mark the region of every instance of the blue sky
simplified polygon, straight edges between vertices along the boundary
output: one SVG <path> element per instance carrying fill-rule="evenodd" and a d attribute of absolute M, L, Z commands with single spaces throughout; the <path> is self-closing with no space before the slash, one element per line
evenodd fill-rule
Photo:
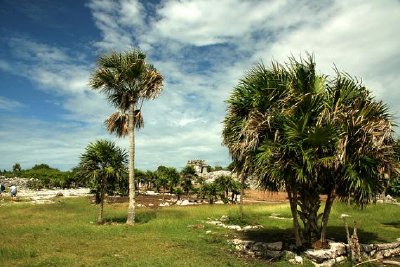
<path fill-rule="evenodd" d="M 113 1 L 0 0 L 0 169 L 10 169 L 16 161 L 24 168 L 31 168 L 34 164 L 45 163 L 66 171 L 78 164 L 80 155 L 88 143 L 100 138 L 114 140 L 122 147 L 128 148 L 128 140 L 115 138 L 106 132 L 102 121 L 114 111 L 102 95 L 89 89 L 88 80 L 99 54 L 112 50 L 122 51 L 132 47 L 139 47 L 147 53 L 149 59 L 165 77 L 164 89 L 160 98 L 145 103 L 143 109 L 145 128 L 137 132 L 136 161 L 139 169 L 154 169 L 160 165 L 183 167 L 189 159 L 205 159 L 209 164 L 226 166 L 230 161 L 228 150 L 221 145 L 222 122 L 226 107 L 224 103 L 232 89 L 248 69 L 261 60 L 267 65 L 273 60 L 284 62 L 289 55 L 299 56 L 309 52 L 314 52 L 319 72 L 332 75 L 333 63 L 340 69 L 360 78 L 378 99 L 387 103 L 397 122 L 400 114 L 400 36 L 398 32 L 400 23 L 400 2 L 396 0 L 312 1 L 278 0 L 264 1 L 224 0 L 194 1 L 190 0 L 144 1 L 127 0 Z"/>

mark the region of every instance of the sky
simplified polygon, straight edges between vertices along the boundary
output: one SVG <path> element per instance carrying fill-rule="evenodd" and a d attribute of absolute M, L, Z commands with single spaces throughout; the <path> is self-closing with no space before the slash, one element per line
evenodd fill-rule
<path fill-rule="evenodd" d="M 154 170 L 160 165 L 183 168 L 190 159 L 202 159 L 212 166 L 227 166 L 231 160 L 227 149 L 222 144 L 222 124 L 226 111 L 225 101 L 239 81 L 251 67 L 260 62 L 270 66 L 272 60 L 283 63 L 292 55 L 298 58 L 313 52 L 319 73 L 332 75 L 334 66 L 360 79 L 376 98 L 386 103 L 396 122 L 400 124 L 400 0 L 358 0 L 346 1 L 310 0 L 306 1 L 288 0 L 171 0 L 162 1 L 116 0 L 69 1 L 54 0 L 0 0 L 0 169 L 10 170 L 17 161 L 24 170 L 42 162 L 63 170 L 68 170 L 79 164 L 79 158 L 88 144 L 99 139 L 113 140 L 121 147 L 128 149 L 128 138 L 120 139 L 106 132 L 104 121 L 114 110 L 102 94 L 90 89 L 88 83 L 90 75 L 96 67 L 98 56 L 113 50 L 118 52 L 137 47 L 146 52 L 147 58 L 164 76 L 163 92 L 157 99 L 145 102 L 142 107 L 145 127 L 136 133 L 136 168 Z"/>

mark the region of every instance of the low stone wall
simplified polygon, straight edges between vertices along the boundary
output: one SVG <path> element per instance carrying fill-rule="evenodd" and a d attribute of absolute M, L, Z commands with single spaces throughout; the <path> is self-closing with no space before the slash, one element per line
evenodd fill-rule
<path fill-rule="evenodd" d="M 278 258 L 282 256 L 284 252 L 283 249 L 283 243 L 281 242 L 268 243 L 251 241 L 247 240 L 234 239 L 229 241 L 230 244 L 234 245 L 236 250 L 240 252 L 249 256 L 256 257 L 271 259 L 274 258 Z"/>
<path fill-rule="evenodd" d="M 289 259 L 290 262 L 299 264 L 303 262 L 302 259 L 291 252 L 284 251 L 282 242 L 267 243 L 265 242 L 259 242 L 247 240 L 234 239 L 229 241 L 235 248 L 239 252 L 249 256 L 269 259 L 278 258 L 284 255 L 290 255 L 294 259 Z M 330 249 L 308 250 L 302 256 L 313 262 L 315 266 L 332 266 L 338 263 L 345 261 L 350 254 L 350 250 L 347 244 L 336 242 L 330 242 Z M 367 259 L 367 260 L 387 258 L 400 255 L 400 240 L 392 243 L 361 245 L 361 251 L 363 258 Z"/>

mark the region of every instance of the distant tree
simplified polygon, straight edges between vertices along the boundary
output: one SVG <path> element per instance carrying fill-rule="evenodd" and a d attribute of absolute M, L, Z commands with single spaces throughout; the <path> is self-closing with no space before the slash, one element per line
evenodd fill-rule
<path fill-rule="evenodd" d="M 164 198 L 165 192 L 168 187 L 170 193 L 172 194 L 174 190 L 175 186 L 179 185 L 180 178 L 179 174 L 175 168 L 171 167 L 159 166 L 157 169 L 158 185 L 163 188 L 163 200 Z"/>
<path fill-rule="evenodd" d="M 181 198 L 181 194 L 182 196 L 183 192 L 182 188 L 178 187 L 179 188 L 175 188 L 173 193 L 176 194 L 178 200 L 182 199 Z"/>
<path fill-rule="evenodd" d="M 213 169 L 213 171 L 220 171 L 225 169 L 221 166 L 215 166 Z"/>
<path fill-rule="evenodd" d="M 165 199 L 165 192 L 168 186 L 169 182 L 169 172 L 168 167 L 163 166 L 159 166 L 156 171 L 157 179 L 157 188 L 162 188 L 163 198 L 163 202 Z"/>
<path fill-rule="evenodd" d="M 97 68 L 92 75 L 90 79 L 90 85 L 95 90 L 99 90 L 107 95 L 108 99 L 119 111 L 115 113 L 106 121 L 107 129 L 121 137 L 129 135 L 129 200 L 127 224 L 134 224 L 135 220 L 135 185 L 134 164 L 135 148 L 134 130 L 143 126 L 143 119 L 141 109 L 144 100 L 153 99 L 159 95 L 163 86 L 163 78 L 159 71 L 152 65 L 145 61 L 146 57 L 145 53 L 136 48 L 122 53 L 112 52 L 100 57 L 97 63 Z"/>
<path fill-rule="evenodd" d="M 229 198 L 229 192 L 233 190 L 234 186 L 234 181 L 231 175 L 221 175 L 216 178 L 215 182 L 222 192 L 224 192 L 224 194 L 223 196 L 225 200 L 228 200 Z"/>
<path fill-rule="evenodd" d="M 177 170 L 173 167 L 169 167 L 168 170 L 168 185 L 170 193 L 172 194 L 175 188 L 180 182 L 180 176 Z"/>
<path fill-rule="evenodd" d="M 32 170 L 47 169 L 53 169 L 47 164 L 41 163 L 43 164 L 37 164 L 32 167 Z"/>
<path fill-rule="evenodd" d="M 212 183 L 204 183 L 201 188 L 202 193 L 203 197 L 207 198 L 209 202 L 209 204 L 215 204 L 213 203 L 217 200 L 218 196 L 221 192 L 220 188 L 219 187 L 215 182 L 210 182 Z"/>
<path fill-rule="evenodd" d="M 186 195 L 189 200 L 189 194 L 190 192 L 193 188 L 193 180 L 195 180 L 197 176 L 196 172 L 193 166 L 189 165 L 186 165 L 182 170 L 180 174 L 181 176 L 181 184 L 182 188 Z"/>
<path fill-rule="evenodd" d="M 112 142 L 105 140 L 99 140 L 89 144 L 86 148 L 84 153 L 82 154 L 79 167 L 81 171 L 82 176 L 92 183 L 96 190 L 96 194 L 99 195 L 100 201 L 100 207 L 97 222 L 99 224 L 103 223 L 103 214 L 104 200 L 107 184 L 111 179 L 115 180 L 123 176 L 126 171 L 127 155 L 125 151 L 118 147 Z"/>
<path fill-rule="evenodd" d="M 156 172 L 148 170 L 145 172 L 146 182 L 146 189 L 153 189 L 156 185 L 157 177 Z"/>
<path fill-rule="evenodd" d="M 13 170 L 14 175 L 19 175 L 22 169 L 21 170 L 21 165 L 19 163 L 15 163 L 12 168 Z"/>
<path fill-rule="evenodd" d="M 135 188 L 139 188 L 145 184 L 146 180 L 145 173 L 142 171 L 138 169 L 135 169 L 135 171 L 136 183 Z"/>

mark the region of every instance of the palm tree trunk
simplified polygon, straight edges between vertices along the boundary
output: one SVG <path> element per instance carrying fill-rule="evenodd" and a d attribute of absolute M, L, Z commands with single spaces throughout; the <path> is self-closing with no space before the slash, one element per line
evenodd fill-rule
<path fill-rule="evenodd" d="M 240 198 L 240 217 L 243 221 L 243 206 L 244 190 L 244 176 L 245 175 L 241 174 L 241 184 L 240 195 L 241 193 Z"/>
<path fill-rule="evenodd" d="M 321 233 L 321 237 L 320 240 L 323 246 L 326 242 L 326 234 L 329 217 L 331 210 L 331 208 L 335 199 L 336 195 L 335 193 L 335 189 L 333 189 L 333 190 L 329 192 L 326 202 L 322 219 Z"/>
<path fill-rule="evenodd" d="M 134 104 L 135 103 L 131 102 L 129 108 L 128 118 L 129 136 L 129 201 L 127 223 L 129 225 L 133 225 L 135 221 L 135 187 L 134 166 L 134 162 L 135 152 L 134 147 L 135 147 L 134 124 L 134 113 L 135 109 Z"/>
<path fill-rule="evenodd" d="M 105 188 L 105 184 L 106 182 L 104 176 L 101 180 L 100 199 L 100 206 L 99 213 L 97 221 L 98 224 L 102 224 L 103 222 L 103 218 L 104 202 Z"/>
<path fill-rule="evenodd" d="M 288 184 L 286 184 L 286 189 L 288 196 L 290 204 L 291 211 L 293 219 L 294 232 L 296 245 L 297 248 L 301 248 L 303 245 L 303 239 L 301 234 L 301 230 L 298 217 L 297 204 L 297 193 L 294 189 L 292 192 L 292 190 Z"/>

